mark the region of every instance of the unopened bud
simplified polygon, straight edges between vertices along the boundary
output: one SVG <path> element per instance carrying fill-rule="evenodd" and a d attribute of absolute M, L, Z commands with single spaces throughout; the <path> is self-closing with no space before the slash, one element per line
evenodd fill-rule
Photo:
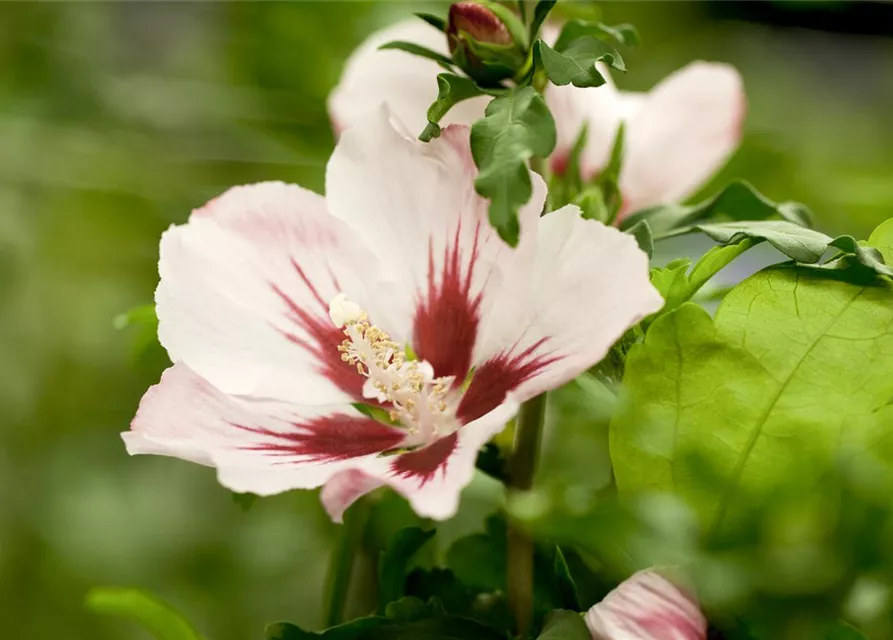
<path fill-rule="evenodd" d="M 468 75 L 481 84 L 493 84 L 512 77 L 522 68 L 526 58 L 523 25 L 518 18 L 506 8 L 484 2 L 465 1 L 451 4 L 447 29 L 449 48 L 454 60 Z"/>

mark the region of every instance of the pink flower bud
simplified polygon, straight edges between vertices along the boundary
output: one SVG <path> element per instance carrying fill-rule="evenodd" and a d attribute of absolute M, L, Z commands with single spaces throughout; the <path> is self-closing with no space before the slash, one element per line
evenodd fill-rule
<path fill-rule="evenodd" d="M 594 640 L 705 640 L 707 632 L 707 622 L 694 596 L 679 587 L 655 571 L 647 570 L 636 573 L 617 587 L 601 602 L 593 606 L 586 614 L 585 620 Z"/>
<path fill-rule="evenodd" d="M 447 30 L 451 54 L 455 51 L 461 37 L 460 30 L 464 32 L 476 41 L 493 44 L 508 45 L 512 44 L 512 38 L 508 30 L 501 20 L 487 7 L 479 3 L 466 1 L 452 4 L 449 11 L 449 17 Z"/>

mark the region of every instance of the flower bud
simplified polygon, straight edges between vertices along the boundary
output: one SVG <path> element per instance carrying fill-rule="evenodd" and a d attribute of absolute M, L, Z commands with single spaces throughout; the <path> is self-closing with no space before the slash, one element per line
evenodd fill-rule
<path fill-rule="evenodd" d="M 494 84 L 514 76 L 523 67 L 526 57 L 523 29 L 523 25 L 517 17 L 504 7 L 484 2 L 465 1 L 451 4 L 446 34 L 454 62 L 480 84 Z"/>

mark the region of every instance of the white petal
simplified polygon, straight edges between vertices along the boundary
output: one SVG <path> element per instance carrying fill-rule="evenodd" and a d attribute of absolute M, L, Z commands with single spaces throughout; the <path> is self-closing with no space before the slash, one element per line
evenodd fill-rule
<path fill-rule="evenodd" d="M 122 434 L 129 453 L 168 455 L 216 467 L 221 484 L 234 491 L 268 495 L 292 489 L 318 487 L 340 472 L 376 462 L 379 452 L 399 445 L 405 439 L 402 432 L 365 417 L 349 405 L 305 406 L 267 400 L 251 400 L 224 394 L 183 364 L 176 364 L 165 372 L 159 384 L 149 389 L 142 400 L 129 432 Z"/>
<path fill-rule="evenodd" d="M 557 135 L 556 148 L 551 157 L 552 166 L 559 173 L 563 171 L 572 148 L 585 124 L 587 128 L 586 143 L 580 158 L 582 174 L 587 178 L 593 177 L 607 164 L 620 123 L 631 115 L 638 106 L 637 94 L 624 94 L 617 90 L 606 67 L 598 62 L 599 71 L 606 77 L 607 83 L 600 87 L 578 88 L 571 85 L 561 86 L 550 86 L 546 92 L 546 99 L 556 123 Z"/>
<path fill-rule="evenodd" d="M 533 176 L 534 192 L 532 199 L 521 211 L 522 247 L 514 251 L 500 239 L 488 222 L 488 202 L 476 194 L 473 183 L 477 173 L 470 153 L 468 128 L 455 126 L 445 129 L 441 137 L 427 144 L 403 136 L 392 126 L 387 110 L 382 108 L 368 126 L 348 130 L 341 138 L 328 165 L 326 184 L 330 212 L 350 224 L 374 249 L 398 283 L 386 295 L 392 321 L 385 326 L 399 335 L 412 335 L 413 347 L 419 359 L 429 361 L 438 377 L 453 376 L 462 381 L 467 373 L 480 319 L 485 315 L 505 270 L 530 245 L 545 195 L 545 187 L 539 176 Z"/>
<path fill-rule="evenodd" d="M 668 76 L 650 92 L 641 108 L 629 122 L 626 130 L 624 163 L 620 183 L 626 213 L 657 204 L 677 202 L 689 195 L 721 167 L 740 143 L 746 104 L 742 81 L 739 73 L 731 65 L 695 62 Z"/>
<path fill-rule="evenodd" d="M 377 259 L 364 248 L 344 223 L 326 214 L 324 198 L 294 185 L 264 183 L 231 189 L 192 214 L 187 224 L 171 228 L 161 237 L 160 281 L 156 294 L 160 339 L 173 361 L 182 361 L 224 392 L 288 400 L 300 403 L 332 403 L 361 398 L 362 379 L 351 366 L 341 362 L 337 347 L 343 337 L 328 315 L 328 304 L 339 292 L 346 292 L 353 300 L 377 299 L 381 296 L 369 294 L 378 277 Z"/>
<path fill-rule="evenodd" d="M 459 411 L 461 419 L 474 419 L 500 402 L 502 394 L 510 391 L 522 401 L 567 382 L 601 360 L 628 328 L 662 307 L 663 299 L 650 283 L 648 258 L 631 236 L 597 222 L 581 219 L 577 207 L 567 206 L 540 219 L 535 259 L 527 269 L 516 269 L 510 282 L 506 282 L 484 326 L 484 336 L 476 353 L 477 368 Z"/>
<path fill-rule="evenodd" d="M 398 40 L 413 42 L 448 56 L 447 37 L 419 19 L 413 19 L 396 24 L 372 34 L 348 59 L 340 81 L 329 98 L 329 111 L 335 130 L 339 132 L 354 126 L 368 124 L 372 109 L 386 103 L 400 121 L 407 127 L 413 136 L 420 134 L 427 123 L 426 111 L 438 94 L 436 76 L 444 71 L 435 62 L 406 52 L 394 50 L 378 50 L 379 46 L 389 41 Z M 442 120 L 442 124 L 469 124 L 483 116 L 489 97 L 478 97 L 460 103 L 452 108 Z"/>
<path fill-rule="evenodd" d="M 670 581 L 654 571 L 642 571 L 635 574 L 610 593 L 603 601 L 595 605 L 586 613 L 585 620 L 594 640 L 705 640 L 707 633 L 707 622 L 693 597 L 685 593 Z"/>
<path fill-rule="evenodd" d="M 379 466 L 373 473 L 408 499 L 415 512 L 420 516 L 440 520 L 450 519 L 457 511 L 462 490 L 473 480 L 478 450 L 495 435 L 504 429 L 505 425 L 517 412 L 519 404 L 514 397 L 508 396 L 502 404 L 486 415 L 462 427 L 455 433 L 442 439 L 427 447 L 407 454 L 378 459 Z"/>
<path fill-rule="evenodd" d="M 358 469 L 351 469 L 338 473 L 328 480 L 321 490 L 320 497 L 326 511 L 333 521 L 339 523 L 343 522 L 344 512 L 359 498 L 384 484 L 380 479 L 373 477 Z"/>

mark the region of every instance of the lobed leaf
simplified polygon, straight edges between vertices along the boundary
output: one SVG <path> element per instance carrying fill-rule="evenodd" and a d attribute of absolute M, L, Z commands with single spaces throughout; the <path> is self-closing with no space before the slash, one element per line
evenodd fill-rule
<path fill-rule="evenodd" d="M 561 86 L 572 84 L 577 87 L 597 87 L 605 84 L 606 80 L 594 64 L 601 60 L 616 70 L 625 71 L 625 65 L 618 52 L 602 40 L 592 35 L 574 40 L 563 50 L 553 49 L 541 39 L 534 44 L 534 57 L 539 67 L 543 69 L 552 83 Z"/>
<path fill-rule="evenodd" d="M 450 73 L 442 73 L 437 76 L 438 90 L 438 95 L 427 111 L 427 118 L 429 123 L 419 137 L 422 141 L 427 142 L 440 136 L 441 128 L 438 123 L 448 113 L 451 108 L 460 102 L 478 96 L 483 93 L 470 78 Z"/>
<path fill-rule="evenodd" d="M 489 211 L 490 222 L 506 242 L 513 246 L 517 244 L 519 236 L 518 210 L 531 198 L 532 186 L 527 161 L 533 156 L 548 157 L 556 144 L 556 132 L 554 120 L 541 95 L 531 87 L 523 87 L 491 101 L 486 110 L 484 118 L 473 123 L 471 134 L 471 151 L 479 172 L 475 185 L 477 192 L 491 200 Z"/>

